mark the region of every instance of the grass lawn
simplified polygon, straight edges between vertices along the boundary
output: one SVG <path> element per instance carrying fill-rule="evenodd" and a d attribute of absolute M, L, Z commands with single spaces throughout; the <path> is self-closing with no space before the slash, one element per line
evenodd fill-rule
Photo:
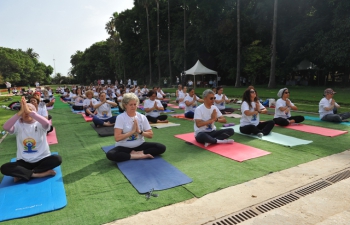
<path fill-rule="evenodd" d="M 154 135 L 153 141 L 162 143 L 167 146 L 167 150 L 162 157 L 194 180 L 192 183 L 162 191 L 158 191 L 159 197 L 146 200 L 144 195 L 139 194 L 118 169 L 114 163 L 107 160 L 101 147 L 115 143 L 112 137 L 100 137 L 80 115 L 71 113 L 69 107 L 60 101 L 56 101 L 54 110 L 49 111 L 53 118 L 53 125 L 56 129 L 58 144 L 49 146 L 52 152 L 59 152 L 63 159 L 62 168 L 63 177 L 68 203 L 63 209 L 30 217 L 3 222 L 2 224 L 101 224 L 179 202 L 195 197 L 201 197 L 212 192 L 241 183 L 278 171 L 349 149 L 350 143 L 349 134 L 342 135 L 332 138 L 292 130 L 279 127 L 275 127 L 273 131 L 279 133 L 306 140 L 312 140 L 312 144 L 295 146 L 291 148 L 237 134 L 233 138 L 237 142 L 258 148 L 272 153 L 272 154 L 240 163 L 215 154 L 192 145 L 185 144 L 182 140 L 175 138 L 175 134 L 193 132 L 193 122 L 185 120 L 170 118 L 171 122 L 181 123 L 181 126 L 158 129 L 153 129 Z M 9 135 L 0 145 L 0 165 L 8 161 L 16 155 L 15 136 Z M 314 88 L 311 93 L 310 88 L 290 89 L 292 102 L 298 103 L 297 99 L 309 99 L 312 94 L 316 93 L 315 97 L 316 107 L 322 95 L 324 88 Z M 306 124 L 350 131 L 350 126 L 325 122 L 305 121 Z M 244 90 L 226 87 L 224 91 L 229 96 L 239 97 Z M 2 125 L 14 112 L 0 108 L 1 112 L 0 121 Z M 276 95 L 278 89 L 273 91 L 257 88 L 260 96 Z M 274 116 L 262 115 L 260 120 L 270 120 Z M 228 122 L 239 124 L 239 119 L 227 118 Z M 340 100 L 343 94 L 342 90 L 335 89 Z M 204 89 L 199 89 L 195 92 L 199 93 Z"/>

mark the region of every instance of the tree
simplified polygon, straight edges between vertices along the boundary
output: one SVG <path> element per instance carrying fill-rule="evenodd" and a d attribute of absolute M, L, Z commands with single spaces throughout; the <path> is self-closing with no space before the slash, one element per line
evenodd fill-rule
<path fill-rule="evenodd" d="M 275 76 L 276 58 L 276 43 L 277 25 L 277 8 L 278 0 L 274 0 L 274 8 L 273 27 L 272 35 L 271 52 L 271 63 L 270 76 L 269 81 L 268 88 L 274 88 L 276 87 Z"/>
<path fill-rule="evenodd" d="M 158 74 L 158 86 L 160 86 L 161 78 L 161 67 L 159 57 L 160 59 L 160 42 L 159 25 L 159 0 L 156 0 L 157 8 L 157 58 Z"/>
<path fill-rule="evenodd" d="M 31 48 L 29 48 L 26 50 L 26 54 L 27 54 L 33 59 L 39 59 L 39 57 L 40 57 L 38 53 L 34 52 L 35 51 Z"/>
<path fill-rule="evenodd" d="M 168 5 L 168 50 L 169 66 L 169 73 L 170 81 L 169 83 L 171 84 L 173 80 L 172 74 L 171 57 L 171 45 L 170 28 L 170 0 L 167 1 Z"/>
<path fill-rule="evenodd" d="M 240 73 L 241 55 L 240 50 L 241 46 L 240 29 L 240 0 L 237 0 L 237 69 L 236 80 L 235 87 L 240 87 Z"/>

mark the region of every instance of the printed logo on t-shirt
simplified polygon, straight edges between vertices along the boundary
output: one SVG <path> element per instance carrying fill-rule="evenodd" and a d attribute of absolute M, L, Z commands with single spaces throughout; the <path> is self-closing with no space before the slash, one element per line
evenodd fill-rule
<path fill-rule="evenodd" d="M 25 151 L 23 152 L 28 153 L 33 153 L 37 152 L 36 147 L 36 141 L 32 138 L 27 138 L 23 140 L 23 143 Z"/>
<path fill-rule="evenodd" d="M 133 135 L 129 137 L 127 141 L 134 141 L 138 139 L 138 135 L 139 134 L 135 133 Z"/>
<path fill-rule="evenodd" d="M 252 117 L 251 121 L 256 121 L 257 120 L 257 116 L 254 114 Z"/>
<path fill-rule="evenodd" d="M 219 104 L 222 106 L 225 104 L 223 102 Z"/>
<path fill-rule="evenodd" d="M 205 130 L 212 130 L 212 124 L 209 124 L 207 125 Z"/>
<path fill-rule="evenodd" d="M 104 118 L 107 118 L 108 111 L 102 111 L 102 114 Z"/>
<path fill-rule="evenodd" d="M 83 103 L 83 100 L 81 99 L 80 98 L 79 103 Z"/>

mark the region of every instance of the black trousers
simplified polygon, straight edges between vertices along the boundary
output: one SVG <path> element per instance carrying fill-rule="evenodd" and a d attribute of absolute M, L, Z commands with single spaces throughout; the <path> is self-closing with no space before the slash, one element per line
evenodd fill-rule
<path fill-rule="evenodd" d="M 167 120 L 167 115 L 161 115 L 157 117 L 152 117 L 147 115 L 146 118 L 147 118 L 149 122 L 153 123 L 157 123 L 158 120 L 162 121 Z"/>
<path fill-rule="evenodd" d="M 83 110 L 84 109 L 83 106 L 78 106 L 74 105 L 71 107 L 75 110 Z"/>
<path fill-rule="evenodd" d="M 264 135 L 268 135 L 274 127 L 275 123 L 273 120 L 269 120 L 271 121 L 259 122 L 259 124 L 257 126 L 253 125 L 248 125 L 241 127 L 240 128 L 240 132 L 246 134 L 253 134 L 255 135 L 259 133 L 263 133 Z"/>
<path fill-rule="evenodd" d="M 24 179 L 28 181 L 31 177 L 33 173 L 40 173 L 45 172 L 54 168 L 58 166 L 62 163 L 62 159 L 61 156 L 57 155 L 52 155 L 47 157 L 46 157 L 35 163 L 30 163 L 23 160 L 19 160 L 15 162 L 11 162 L 3 164 L 0 169 L 2 174 L 9 176 L 16 177 Z"/>
<path fill-rule="evenodd" d="M 166 148 L 166 146 L 162 144 L 153 142 L 144 142 L 139 146 L 134 148 L 130 148 L 121 146 L 118 146 L 114 148 L 107 152 L 106 156 L 109 160 L 119 162 L 130 160 L 131 157 L 130 154 L 132 150 L 137 151 L 143 151 L 145 155 L 146 154 L 150 154 L 153 156 L 159 155 L 165 152 Z"/>
<path fill-rule="evenodd" d="M 208 132 L 199 132 L 195 138 L 197 142 L 202 143 L 209 143 L 213 144 L 217 143 L 217 140 L 222 140 L 227 139 L 233 135 L 234 134 L 234 130 L 231 128 L 227 128 L 229 129 L 214 130 L 216 131 Z"/>
<path fill-rule="evenodd" d="M 223 109 L 220 109 L 220 111 L 222 114 L 226 114 L 227 112 L 232 113 L 234 112 L 234 109 L 232 108 L 227 108 Z"/>
<path fill-rule="evenodd" d="M 304 116 L 292 116 L 286 119 L 284 118 L 274 118 L 273 120 L 275 123 L 276 124 L 280 126 L 288 126 L 289 124 L 288 120 L 294 120 L 296 124 L 297 123 L 300 123 L 304 121 Z"/>

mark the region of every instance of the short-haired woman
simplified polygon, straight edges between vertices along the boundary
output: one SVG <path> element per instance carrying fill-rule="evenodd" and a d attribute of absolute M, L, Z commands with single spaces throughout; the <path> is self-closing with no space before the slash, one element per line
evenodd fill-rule
<path fill-rule="evenodd" d="M 109 160 L 120 162 L 125 161 L 132 159 L 137 159 L 154 158 L 154 156 L 161 154 L 165 152 L 166 148 L 163 144 L 151 142 L 145 142 L 144 137 L 149 138 L 153 138 L 153 133 L 148 121 L 145 116 L 137 112 L 137 108 L 139 103 L 139 99 L 134 93 L 128 93 L 124 95 L 121 106 L 125 111 L 124 113 L 120 114 L 117 118 L 114 128 L 115 128 L 114 132 L 115 142 L 116 140 L 115 148 L 111 149 L 106 155 Z"/>
<path fill-rule="evenodd" d="M 97 112 L 95 116 L 93 118 L 93 123 L 94 123 L 96 127 L 108 126 L 112 126 L 115 124 L 116 116 L 112 116 L 112 113 L 111 108 L 113 107 L 117 107 L 117 104 L 114 102 L 106 100 L 106 93 L 102 92 L 99 95 L 100 99 L 100 103 L 99 101 L 96 105 L 93 105 L 93 107 Z"/>
<path fill-rule="evenodd" d="M 154 123 L 168 123 L 167 116 L 168 115 L 160 115 L 160 112 L 158 111 L 163 111 L 164 109 L 162 103 L 158 100 L 156 99 L 157 95 L 157 94 L 154 90 L 150 90 L 148 94 L 149 99 L 145 100 L 144 103 L 144 109 L 146 113 L 147 114 L 145 114 L 149 122 Z"/>
<path fill-rule="evenodd" d="M 196 96 L 195 91 L 193 88 L 189 88 L 189 92 L 187 96 L 186 96 L 184 100 L 185 102 L 185 114 L 184 114 L 186 118 L 188 118 L 193 119 L 194 115 L 194 112 L 197 106 L 197 102 L 199 102 L 203 103 L 204 101 L 198 97 Z"/>
<path fill-rule="evenodd" d="M 261 137 L 270 133 L 273 128 L 275 124 L 273 120 L 266 121 L 264 122 L 260 122 L 259 114 L 266 114 L 267 112 L 266 108 L 259 102 L 257 92 L 253 86 L 249 86 L 245 91 L 243 95 L 243 101 L 241 107 L 242 116 L 240 120 L 240 132 L 247 134 L 253 134 Z"/>

